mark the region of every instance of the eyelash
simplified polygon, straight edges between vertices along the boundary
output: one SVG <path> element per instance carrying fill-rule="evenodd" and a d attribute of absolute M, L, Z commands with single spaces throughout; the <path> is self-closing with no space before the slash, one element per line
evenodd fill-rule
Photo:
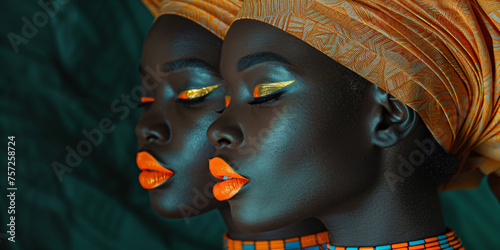
<path fill-rule="evenodd" d="M 207 96 L 211 94 L 215 89 L 221 86 L 221 84 L 216 84 L 218 85 L 215 85 L 207 87 L 201 89 L 197 89 L 197 91 L 202 90 L 207 91 L 206 89 L 208 88 L 208 93 L 206 93 L 203 95 L 199 97 L 193 98 L 189 98 L 186 93 L 186 97 L 188 98 L 178 98 L 180 97 L 182 93 L 183 93 L 187 91 L 184 91 L 176 97 L 175 101 L 182 104 L 187 107 L 201 103 L 205 100 Z"/>
<path fill-rule="evenodd" d="M 225 98 L 225 103 L 224 108 L 223 108 L 219 110 L 215 110 L 216 113 L 221 114 L 223 113 L 228 106 L 230 102 L 231 98 L 231 96 L 226 95 Z"/>
<path fill-rule="evenodd" d="M 279 99 L 282 95 L 285 92 L 282 90 L 280 90 L 262 97 L 257 97 L 252 99 L 248 104 L 253 105 L 262 104 L 273 101 L 279 100 Z"/>
<path fill-rule="evenodd" d="M 203 96 L 191 99 L 184 99 L 176 98 L 176 102 L 180 103 L 186 106 L 189 106 L 197 104 L 202 103 L 211 92 Z"/>
<path fill-rule="evenodd" d="M 137 108 L 143 108 L 150 104 L 154 103 L 152 102 L 141 102 L 143 103 L 138 103 L 137 106 Z"/>
<path fill-rule="evenodd" d="M 176 98 L 176 102 L 182 103 L 184 105 L 188 106 L 198 104 L 203 102 L 210 93 L 209 93 L 206 95 L 201 97 L 190 99 L 184 99 Z M 142 102 L 137 104 L 137 108 L 143 108 L 153 103 L 153 101 L 148 101 L 150 102 Z"/>
<path fill-rule="evenodd" d="M 275 82 L 276 83 L 261 84 L 255 87 L 254 92 L 253 94 L 254 98 L 253 100 L 248 103 L 250 104 L 261 104 L 269 102 L 278 100 L 283 93 L 284 93 L 283 89 L 289 85 L 295 82 L 295 80 L 289 80 L 291 81 Z"/>
<path fill-rule="evenodd" d="M 150 97 L 142 97 L 141 100 L 141 102 L 137 104 L 137 108 L 142 108 L 148 106 L 154 102 L 155 100 L 154 98 Z"/>
<path fill-rule="evenodd" d="M 225 107 L 219 110 L 215 110 L 216 113 L 221 114 L 225 111 L 226 108 Z"/>

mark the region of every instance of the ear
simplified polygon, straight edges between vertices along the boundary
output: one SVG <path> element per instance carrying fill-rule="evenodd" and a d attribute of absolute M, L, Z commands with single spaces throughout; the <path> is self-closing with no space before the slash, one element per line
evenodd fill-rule
<path fill-rule="evenodd" d="M 390 147 L 398 143 L 417 127 L 418 121 L 418 114 L 412 109 L 380 88 L 375 86 L 374 92 L 375 98 L 375 102 L 372 127 L 372 142 L 379 147 Z"/>

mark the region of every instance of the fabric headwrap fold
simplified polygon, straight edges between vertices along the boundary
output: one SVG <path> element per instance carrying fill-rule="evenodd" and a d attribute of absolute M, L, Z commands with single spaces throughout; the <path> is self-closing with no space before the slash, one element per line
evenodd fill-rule
<path fill-rule="evenodd" d="M 226 33 L 237 14 L 242 4 L 242 0 L 142 0 L 142 1 L 154 16 L 155 20 L 162 15 L 169 14 L 181 16 L 195 22 L 213 33 L 223 40 Z"/>
<path fill-rule="evenodd" d="M 424 0 L 246 0 L 237 18 L 258 20 L 274 26 L 302 40 L 386 91 L 406 104 L 418 113 L 436 140 L 449 152 L 458 157 L 461 163 L 457 172 L 442 188 L 446 190 L 476 187 L 483 176 L 494 173 L 500 174 L 500 1 L 474 0 L 448 0 L 444 1 Z"/>

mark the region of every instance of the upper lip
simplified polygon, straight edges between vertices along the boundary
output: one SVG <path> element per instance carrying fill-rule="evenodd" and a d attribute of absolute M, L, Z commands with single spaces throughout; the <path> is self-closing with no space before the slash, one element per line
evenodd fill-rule
<path fill-rule="evenodd" d="M 151 171 L 166 172 L 170 172 L 172 171 L 163 166 L 164 164 L 162 163 L 155 157 L 150 152 L 144 151 L 139 151 L 137 155 L 137 159 L 139 159 L 139 157 L 148 157 L 146 158 L 152 157 L 151 161 L 141 161 L 137 160 L 137 164 L 139 168 L 143 171 Z"/>
<path fill-rule="evenodd" d="M 209 159 L 210 163 L 209 166 L 211 174 L 215 177 L 222 180 L 226 177 L 230 177 L 232 178 L 248 180 L 248 179 L 235 172 L 227 162 L 223 159 L 219 157 L 215 157 L 211 159 Z"/>

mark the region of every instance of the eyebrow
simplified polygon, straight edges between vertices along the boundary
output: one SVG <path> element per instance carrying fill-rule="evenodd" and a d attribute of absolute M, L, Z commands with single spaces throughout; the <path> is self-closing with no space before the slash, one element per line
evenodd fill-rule
<path fill-rule="evenodd" d="M 265 52 L 261 53 L 257 53 L 245 56 L 245 57 L 240 58 L 237 65 L 237 71 L 240 72 L 245 70 L 255 65 L 266 62 L 276 62 L 288 65 L 290 65 L 290 63 L 283 57 L 277 54 L 270 52 Z"/>
<path fill-rule="evenodd" d="M 215 73 L 219 73 L 219 71 L 217 70 L 208 63 L 202 60 L 194 58 L 190 58 L 186 59 L 181 59 L 168 62 L 163 65 L 163 71 L 167 73 L 180 70 L 184 68 L 196 68 L 207 71 L 211 71 Z M 146 72 L 144 68 L 140 65 L 139 66 L 139 73 L 142 75 L 146 75 Z"/>
<path fill-rule="evenodd" d="M 218 73 L 218 71 L 208 63 L 202 60 L 194 58 L 189 58 L 187 59 L 180 59 L 165 63 L 163 68 L 165 72 L 169 72 L 176 71 L 180 70 L 184 68 L 196 68 L 201 69 L 207 71 L 211 71 L 215 73 Z"/>

